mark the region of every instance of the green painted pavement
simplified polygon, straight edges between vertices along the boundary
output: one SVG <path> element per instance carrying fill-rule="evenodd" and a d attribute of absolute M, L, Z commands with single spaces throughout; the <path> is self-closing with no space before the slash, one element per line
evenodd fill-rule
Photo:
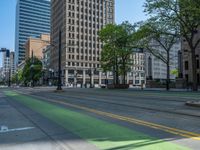
<path fill-rule="evenodd" d="M 66 109 L 31 97 L 26 96 L 10 91 L 5 91 L 6 95 L 30 108 L 34 111 L 42 115 L 58 124 L 77 135 L 82 138 L 93 144 L 100 149 L 105 150 L 163 150 L 189 150 L 188 148 L 177 145 L 173 143 L 167 142 L 166 141 L 154 138 L 139 132 L 134 131 L 124 127 L 107 122 L 87 115 Z"/>

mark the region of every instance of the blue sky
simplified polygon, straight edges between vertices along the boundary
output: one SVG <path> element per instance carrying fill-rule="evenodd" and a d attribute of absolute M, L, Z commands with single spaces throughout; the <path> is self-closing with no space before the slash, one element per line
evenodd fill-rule
<path fill-rule="evenodd" d="M 0 0 L 0 21 L 1 19 L 0 28 L 0 48 L 4 47 L 9 49 L 14 50 L 15 40 L 15 16 L 16 0 Z M 132 23 L 143 20 L 147 19 L 146 18 L 145 14 L 143 12 L 143 7 L 142 7 L 145 0 L 115 0 L 116 5 L 115 14 L 116 23 L 120 23 L 124 21 L 128 21 Z M 2 61 L 0 56 L 0 65 Z M 1 57 L 1 53 L 0 55 Z"/>

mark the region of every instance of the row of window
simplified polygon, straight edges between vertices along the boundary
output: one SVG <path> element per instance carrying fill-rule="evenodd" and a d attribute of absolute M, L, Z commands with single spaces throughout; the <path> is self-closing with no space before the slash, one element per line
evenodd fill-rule
<path fill-rule="evenodd" d="M 92 37 L 92 36 L 85 35 L 85 37 L 82 33 L 81 35 L 79 34 L 78 33 L 76 38 L 78 39 L 87 40 L 91 40 L 89 41 L 93 40 L 95 42 L 96 41 L 100 42 L 99 39 L 100 41 L 99 37 L 95 36 Z M 69 34 L 68 38 L 71 39 L 75 39 L 75 37 L 74 33 L 69 33 Z"/>
<path fill-rule="evenodd" d="M 96 3 L 96 2 L 92 4 L 90 1 L 90 3 L 86 2 L 85 3 L 85 7 L 89 7 L 90 9 L 93 8 L 94 9 L 99 8 L 99 5 L 101 10 L 103 9 L 103 8 L 102 4 Z M 74 3 L 70 3 L 70 1 L 68 6 L 69 10 L 75 10 Z M 84 3 L 82 0 L 81 2 L 81 6 L 84 7 Z M 80 4 L 78 0 L 77 3 L 78 6 Z M 79 11 L 79 8 L 78 10 L 79 7 L 77 7 L 77 11 Z"/>
<path fill-rule="evenodd" d="M 50 18 L 41 18 L 39 19 L 38 17 L 30 18 L 26 16 L 20 16 L 20 18 L 19 22 L 25 22 L 31 24 L 29 23 L 34 24 L 42 24 L 46 26 L 50 26 Z"/>
<path fill-rule="evenodd" d="M 68 42 L 69 46 L 82 46 L 83 48 L 83 46 L 92 48 L 92 45 L 94 49 L 95 48 L 103 48 L 103 44 L 92 43 L 94 44 L 92 44 L 90 41 L 89 43 L 87 42 L 83 43 L 85 42 L 80 42 L 80 44 L 78 40 L 75 45 L 75 42 L 73 40 L 69 40 L 69 44 Z"/>
<path fill-rule="evenodd" d="M 87 24 L 89 23 L 87 22 L 85 22 L 85 27 L 88 27 L 89 25 L 89 28 L 85 28 L 86 33 L 92 34 L 92 28 L 91 30 L 92 26 L 92 23 Z M 98 33 L 98 30 L 101 28 L 99 27 L 103 28 L 103 25 L 99 26 L 101 25 L 93 23 L 93 28 L 97 27 L 97 30 L 94 30 L 93 29 L 93 34 L 95 34 L 95 31 Z M 68 31 L 73 32 L 75 32 L 75 27 L 73 26 L 69 26 L 68 29 Z M 81 33 L 82 31 L 83 33 L 84 29 L 83 27 L 79 28 L 81 27 L 77 27 L 76 29 L 78 33 L 80 29 Z M 82 27 L 83 26 L 83 22 L 81 22 Z M 79 25 L 79 22 L 77 22 L 77 25 Z M 89 31 L 86 31 L 87 30 Z"/>
<path fill-rule="evenodd" d="M 103 3 L 104 0 L 89 0 L 89 3 L 93 3 L 91 2 L 96 3 Z M 76 0 L 78 5 L 80 2 L 82 6 L 84 4 L 84 0 Z M 70 0 L 67 2 L 74 4 L 75 2 L 75 0 Z"/>
<path fill-rule="evenodd" d="M 91 67 L 98 68 L 101 66 L 98 64 L 86 63 L 72 62 L 68 62 L 68 66 L 71 67 L 69 66 L 76 67 L 80 67 L 78 66 L 85 67 Z"/>
<path fill-rule="evenodd" d="M 41 1 L 31 0 L 22 0 L 24 1 L 19 1 L 21 6 L 22 4 L 26 5 L 30 5 L 41 6 L 45 7 L 43 6 L 49 7 L 50 5 L 50 1 L 40 0 Z"/>
<path fill-rule="evenodd" d="M 50 16 L 50 9 L 49 8 L 51 7 L 39 9 L 37 6 L 35 10 L 33 6 L 27 7 L 28 6 L 24 6 L 26 7 L 20 6 L 20 12 L 25 12 L 29 14 L 43 15 L 42 16 L 44 15 L 45 16 L 51 17 Z"/>
<path fill-rule="evenodd" d="M 93 22 L 98 23 L 96 24 L 101 24 L 99 23 L 103 24 L 103 19 L 100 19 L 93 17 Z M 69 18 L 68 20 L 68 24 L 75 25 L 75 19 Z M 89 26 L 86 24 L 89 24 L 90 28 L 92 26 L 90 25 L 92 21 L 90 17 L 88 18 L 90 18 L 89 21 L 90 22 L 87 22 L 87 17 L 89 16 L 86 15 L 85 14 L 86 19 L 85 17 L 86 20 L 85 25 L 87 26 Z M 82 25 L 83 27 L 84 24 L 82 23 L 83 21 L 80 23 L 79 24 L 80 20 L 77 20 L 76 23 L 78 25 Z"/>
<path fill-rule="evenodd" d="M 103 13 L 101 11 L 100 16 L 100 17 L 99 16 L 99 12 L 97 11 L 98 12 L 93 11 L 93 15 L 97 18 L 100 18 L 101 17 L 102 18 L 103 17 Z M 69 10 L 68 14 L 68 18 L 69 17 L 75 18 L 75 13 L 74 12 L 70 12 Z M 82 14 L 77 13 L 76 16 L 78 19 L 84 19 L 84 15 Z M 86 21 L 89 17 L 90 22 L 92 20 L 92 16 L 87 14 L 86 12 L 87 16 L 86 14 L 85 16 Z M 111 16 L 111 15 L 110 14 L 110 16 Z M 93 20 L 94 20 L 94 19 L 93 18 Z"/>
<path fill-rule="evenodd" d="M 92 51 L 94 55 L 95 54 L 97 53 L 98 56 L 100 54 L 99 49 L 93 50 L 94 51 L 85 49 L 85 54 L 92 54 Z M 71 47 L 69 47 L 68 50 L 69 53 L 75 53 L 75 48 Z M 78 47 L 76 50 L 76 53 L 80 53 L 79 52 L 83 54 L 84 52 L 83 48 L 82 50 L 81 48 L 80 51 Z"/>
<path fill-rule="evenodd" d="M 84 57 L 85 56 L 76 55 L 76 59 L 76 60 L 80 60 L 91 61 L 99 61 L 99 57 L 86 56 Z M 69 55 L 69 57 L 68 58 L 72 60 L 74 60 L 75 59 L 75 55 Z"/>
<path fill-rule="evenodd" d="M 99 9 L 94 8 L 93 11 L 89 8 L 91 7 L 88 8 L 88 7 L 84 9 L 83 7 L 79 7 L 79 5 L 76 9 L 76 10 L 75 9 L 75 6 L 73 5 L 69 5 L 68 8 L 68 10 L 72 11 L 77 11 L 79 12 L 79 11 L 83 13 L 85 12 L 86 13 L 92 14 L 92 11 L 94 16 L 96 13 L 99 14 L 99 10 L 102 14 L 103 7 L 101 5 L 101 8 Z M 98 6 L 97 8 L 99 8 Z"/>

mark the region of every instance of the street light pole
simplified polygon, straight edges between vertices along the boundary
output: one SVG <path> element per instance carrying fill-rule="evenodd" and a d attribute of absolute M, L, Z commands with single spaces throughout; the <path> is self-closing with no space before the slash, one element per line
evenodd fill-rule
<path fill-rule="evenodd" d="M 61 83 L 61 29 L 59 32 L 59 46 L 58 53 L 59 51 L 58 55 L 59 59 L 58 57 L 58 79 L 57 90 L 60 91 L 62 90 Z"/>
<path fill-rule="evenodd" d="M 91 68 L 89 73 L 90 77 L 90 88 L 92 88 L 92 72 Z"/>
<path fill-rule="evenodd" d="M 11 85 L 11 78 L 10 80 L 11 76 L 11 69 L 9 67 L 9 72 L 8 83 L 8 87 L 12 86 Z"/>
<path fill-rule="evenodd" d="M 16 86 L 18 86 L 18 71 L 16 71 Z"/>
<path fill-rule="evenodd" d="M 33 55 L 33 51 L 32 49 L 31 62 L 31 69 L 30 67 L 31 71 L 30 69 L 31 73 L 31 82 L 32 82 L 31 86 L 34 87 L 34 75 L 33 70 L 34 72 L 33 68 L 34 70 L 33 66 L 34 68 L 34 60 Z"/>

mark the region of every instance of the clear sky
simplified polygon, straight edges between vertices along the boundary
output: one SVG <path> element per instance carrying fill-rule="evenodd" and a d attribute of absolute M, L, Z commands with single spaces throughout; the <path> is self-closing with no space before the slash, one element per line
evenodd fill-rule
<path fill-rule="evenodd" d="M 147 18 L 144 12 L 142 11 L 144 10 L 143 5 L 145 1 L 146 0 L 115 0 L 116 4 L 115 11 L 115 17 L 116 23 L 122 23 L 124 21 L 130 21 L 128 22 L 133 23 L 144 20 Z"/>
<path fill-rule="evenodd" d="M 14 50 L 15 40 L 15 14 L 16 4 L 16 0 L 0 0 L 0 21 L 1 19 L 0 26 L 0 48 L 4 47 L 9 49 Z M 146 19 L 145 15 L 143 12 L 143 7 L 142 7 L 145 0 L 115 0 L 116 6 L 115 11 L 115 15 L 116 23 L 118 24 L 123 22 L 124 21 L 128 21 L 131 23 L 132 23 Z M 0 54 L 0 66 L 2 62 L 1 57 L 2 54 Z"/>

